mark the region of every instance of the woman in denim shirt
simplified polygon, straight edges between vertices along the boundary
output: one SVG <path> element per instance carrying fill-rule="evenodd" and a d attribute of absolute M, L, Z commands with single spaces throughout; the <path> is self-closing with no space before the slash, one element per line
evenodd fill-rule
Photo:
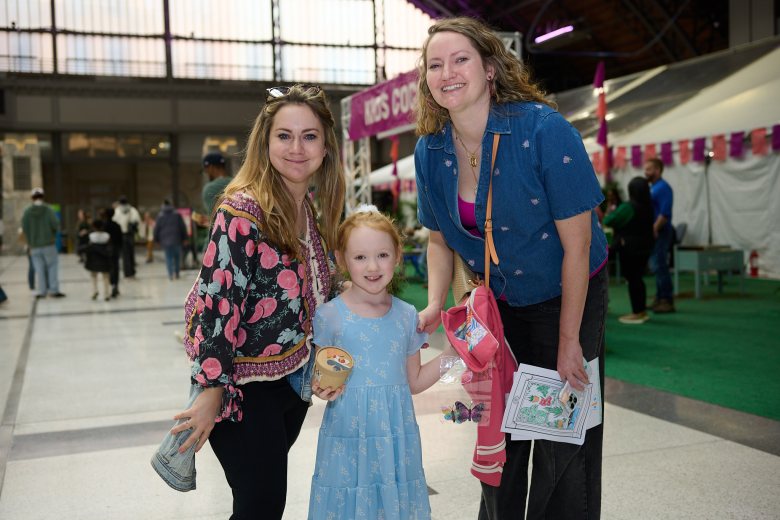
<path fill-rule="evenodd" d="M 545 99 L 519 61 L 506 50 L 501 40 L 486 26 L 470 18 L 443 19 L 431 26 L 420 60 L 417 131 L 420 137 L 415 152 L 418 192 L 418 219 L 431 230 L 428 249 L 429 288 L 428 305 L 419 315 L 421 328 L 430 333 L 437 328 L 452 276 L 453 250 L 476 272 L 483 271 L 485 219 L 493 134 L 501 136 L 493 176 L 493 234 L 500 265 L 492 267 L 490 285 L 497 298 L 507 340 L 518 362 L 552 369 L 578 390 L 589 380 L 582 361 L 599 357 L 603 390 L 604 321 L 606 310 L 607 278 L 604 266 L 607 256 L 606 241 L 593 211 L 604 198 L 579 134 Z M 527 518 L 594 519 L 600 516 L 602 425 L 588 430 L 583 446 L 536 440 Z M 524 518 L 530 441 L 512 441 L 507 437 L 507 457 L 499 488 L 483 484 L 480 519 Z"/>
<path fill-rule="evenodd" d="M 334 129 L 335 123 L 324 92 L 317 86 L 272 87 L 249 136 L 243 166 L 227 187 L 214 214 L 209 242 L 203 256 L 203 266 L 185 304 L 187 324 L 185 347 L 192 360 L 192 383 L 203 388 L 192 406 L 174 417 L 183 422 L 171 431 L 175 434 L 190 428 L 192 432 L 179 451 L 184 452 L 195 443 L 197 452 L 208 439 L 222 467 L 233 494 L 233 519 L 256 518 L 281 519 L 285 505 L 287 477 L 287 452 L 299 434 L 311 397 L 310 379 L 312 362 L 311 321 L 316 306 L 330 295 L 330 272 L 325 243 L 334 243 L 346 189 Z M 312 186 L 316 186 L 322 227 L 309 194 Z"/>

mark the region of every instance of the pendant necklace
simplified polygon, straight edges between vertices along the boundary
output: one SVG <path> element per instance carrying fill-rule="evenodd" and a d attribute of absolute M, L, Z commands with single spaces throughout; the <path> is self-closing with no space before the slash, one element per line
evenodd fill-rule
<path fill-rule="evenodd" d="M 479 151 L 479 147 L 473 152 L 469 151 L 457 132 L 454 132 L 455 138 L 461 145 L 464 151 L 468 154 L 469 158 L 469 163 L 473 177 L 475 181 L 474 190 L 474 194 L 476 195 L 478 187 L 478 177 L 475 169 L 477 166 L 477 152 Z"/>

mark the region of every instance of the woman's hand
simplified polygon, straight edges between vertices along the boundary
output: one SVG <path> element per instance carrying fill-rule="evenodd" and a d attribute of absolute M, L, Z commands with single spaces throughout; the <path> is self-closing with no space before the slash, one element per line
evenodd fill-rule
<path fill-rule="evenodd" d="M 339 387 L 335 389 L 329 387 L 321 388 L 317 382 L 313 380 L 312 385 L 312 390 L 313 394 L 323 400 L 333 401 L 343 394 L 345 387 L 343 384 Z"/>
<path fill-rule="evenodd" d="M 418 314 L 417 332 L 424 332 L 431 334 L 435 331 L 441 322 L 441 309 L 437 306 L 429 305 Z"/>
<path fill-rule="evenodd" d="M 207 440 L 213 427 L 222 402 L 222 398 L 224 390 L 222 386 L 205 388 L 198 396 L 191 407 L 174 416 L 175 421 L 185 419 L 185 421 L 171 429 L 171 433 L 176 434 L 189 428 L 193 431 L 179 449 L 180 454 L 185 452 L 197 441 L 195 451 L 197 452 L 201 449 Z"/>
<path fill-rule="evenodd" d="M 557 370 L 563 382 L 568 381 L 573 388 L 577 390 L 583 390 L 585 385 L 589 383 L 589 379 L 584 367 L 582 349 L 578 341 L 566 342 L 561 341 L 558 348 L 557 365 Z"/>

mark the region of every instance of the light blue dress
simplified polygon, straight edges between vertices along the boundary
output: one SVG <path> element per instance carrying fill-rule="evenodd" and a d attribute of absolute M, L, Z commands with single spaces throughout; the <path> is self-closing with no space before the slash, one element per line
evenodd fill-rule
<path fill-rule="evenodd" d="M 319 434 L 316 464 L 312 482 L 308 519 L 368 519 L 373 520 L 430 519 L 430 509 L 426 483 L 422 465 L 421 443 L 406 372 L 407 357 L 417 352 L 427 340 L 427 334 L 416 332 L 417 313 L 414 307 L 394 297 L 389 311 L 380 318 L 365 318 L 351 312 L 341 297 L 318 307 L 314 320 L 314 343 L 323 346 L 340 346 L 353 356 L 354 366 L 347 382 L 344 394 L 336 400 L 328 403 Z"/>

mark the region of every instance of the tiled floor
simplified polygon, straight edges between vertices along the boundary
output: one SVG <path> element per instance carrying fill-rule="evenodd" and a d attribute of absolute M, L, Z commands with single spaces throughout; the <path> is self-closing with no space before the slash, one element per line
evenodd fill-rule
<path fill-rule="evenodd" d="M 152 471 L 148 460 L 187 396 L 188 370 L 185 356 L 173 333 L 183 324 L 182 302 L 195 271 L 186 271 L 180 281 L 168 282 L 160 257 L 153 264 L 140 264 L 137 281 L 122 281 L 120 298 L 110 302 L 92 301 L 89 277 L 72 255 L 61 257 L 61 287 L 67 298 L 34 301 L 26 284 L 27 260 L 23 257 L 0 257 L 0 282 L 11 299 L 0 306 L 0 410 L 4 411 L 0 428 L 0 517 L 4 520 L 73 519 L 223 519 L 229 516 L 231 502 L 229 490 L 208 444 L 198 457 L 198 490 L 184 495 L 171 490 Z M 607 387 L 602 517 L 606 519 L 780 519 L 780 423 L 738 413 L 609 380 Z M 440 383 L 415 399 L 423 439 L 424 459 L 434 519 L 476 519 L 480 486 L 468 472 L 475 431 L 473 426 L 447 424 L 439 419 L 439 406 L 449 401 L 458 388 Z M 300 438 L 292 450 L 286 519 L 305 519 L 318 424 L 325 405 L 318 401 L 309 413 Z"/>

